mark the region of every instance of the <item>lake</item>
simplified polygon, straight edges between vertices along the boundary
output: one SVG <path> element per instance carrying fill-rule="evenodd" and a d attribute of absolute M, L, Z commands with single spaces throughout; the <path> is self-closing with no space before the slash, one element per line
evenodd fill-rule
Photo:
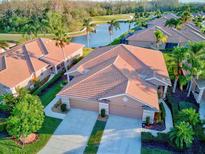
<path fill-rule="evenodd" d="M 100 24 L 96 26 L 96 32 L 94 32 L 90 33 L 89 46 L 89 47 L 93 47 L 93 48 L 107 45 L 111 43 L 110 41 L 110 37 L 108 29 L 109 24 Z M 116 30 L 113 31 L 112 40 L 112 41 L 116 38 L 117 38 L 121 35 L 129 30 L 129 23 L 124 22 L 120 22 L 120 29 Z M 83 36 L 73 37 L 72 40 L 72 42 L 84 44 L 87 48 L 87 36 L 85 35 Z M 135 23 L 131 24 L 131 28 L 134 28 L 134 24 Z"/>

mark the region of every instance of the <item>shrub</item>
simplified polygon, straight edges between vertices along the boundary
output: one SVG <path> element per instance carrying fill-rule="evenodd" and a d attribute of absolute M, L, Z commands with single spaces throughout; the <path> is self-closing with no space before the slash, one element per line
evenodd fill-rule
<path fill-rule="evenodd" d="M 36 95 L 40 95 L 41 93 L 42 92 L 51 85 L 61 78 L 64 73 L 64 72 L 64 71 L 57 74 L 50 80 L 43 85 L 35 91 L 32 93 Z"/>
<path fill-rule="evenodd" d="M 191 103 L 186 101 L 183 101 L 179 102 L 179 110 L 181 110 L 189 108 L 193 108 L 197 110 L 196 104 L 195 106 L 193 103 Z"/>
<path fill-rule="evenodd" d="M 150 124 L 150 117 L 148 115 L 146 118 L 146 125 L 149 126 Z"/>
<path fill-rule="evenodd" d="M 172 115 L 173 121 L 176 122 L 178 113 L 179 111 L 178 104 L 179 103 L 175 102 L 174 101 L 170 93 L 171 92 L 168 92 L 167 99 L 167 104 L 169 107 L 171 111 Z"/>
<path fill-rule="evenodd" d="M 8 118 L 7 123 L 7 129 L 6 127 L 8 134 L 15 137 L 18 139 L 21 137 L 26 137 L 32 133 L 38 131 L 41 127 L 43 123 L 44 119 L 44 115 L 43 106 L 40 100 L 37 96 L 33 96 L 30 94 L 26 94 L 25 96 L 21 96 L 21 100 L 17 104 L 13 110 L 10 117 Z"/>
<path fill-rule="evenodd" d="M 13 96 L 13 94 L 7 93 L 3 95 L 1 107 L 4 111 L 4 109 L 9 109 L 7 110 L 12 111 L 15 106 L 17 103 L 18 102 L 16 97 Z"/>
<path fill-rule="evenodd" d="M 67 105 L 65 104 L 61 104 L 61 110 L 62 112 L 66 112 L 67 110 Z"/>
<path fill-rule="evenodd" d="M 0 119 L 0 132 L 5 131 L 6 127 L 6 120 L 4 119 Z"/>
<path fill-rule="evenodd" d="M 153 136 L 150 132 L 143 132 L 142 131 L 141 136 L 142 141 L 147 142 L 156 142 L 154 141 L 164 143 L 168 143 L 168 137 L 166 136 L 169 136 L 165 133 L 158 133 L 157 136 Z"/>
<path fill-rule="evenodd" d="M 57 108 L 61 106 L 62 104 L 61 99 L 59 99 L 54 105 L 55 108 Z"/>
<path fill-rule="evenodd" d="M 182 121 L 184 122 L 181 122 L 177 124 L 176 125 L 170 132 L 169 134 L 169 138 L 171 142 L 176 148 L 181 149 L 187 148 L 191 146 L 193 142 L 194 138 L 194 133 L 192 128 L 190 124 L 186 122 Z"/>
<path fill-rule="evenodd" d="M 101 109 L 101 117 L 105 117 L 106 115 L 106 110 L 105 109 Z"/>
<path fill-rule="evenodd" d="M 163 122 L 161 114 L 161 112 L 156 112 L 155 115 L 155 121 L 156 123 L 160 123 L 161 124 Z"/>
<path fill-rule="evenodd" d="M 195 109 L 191 108 L 186 108 L 188 109 L 184 109 L 179 112 L 178 117 L 177 115 L 178 120 L 188 122 L 191 126 L 195 127 L 194 126 L 200 122 L 199 114 L 198 111 L 197 113 Z"/>

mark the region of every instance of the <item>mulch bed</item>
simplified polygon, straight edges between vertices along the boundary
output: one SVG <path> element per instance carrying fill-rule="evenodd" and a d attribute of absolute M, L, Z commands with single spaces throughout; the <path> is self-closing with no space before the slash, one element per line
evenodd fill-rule
<path fill-rule="evenodd" d="M 152 148 L 156 148 L 166 150 L 171 152 L 175 154 L 204 154 L 205 152 L 205 143 L 201 142 L 198 140 L 194 140 L 192 147 L 181 151 L 176 149 L 169 144 L 168 142 L 163 142 L 165 143 L 155 141 L 151 142 L 147 142 L 143 141 L 142 144 L 143 147 L 146 147 L 152 149 Z"/>
<path fill-rule="evenodd" d="M 175 93 L 172 93 L 172 96 L 174 100 L 174 102 L 187 101 L 192 103 L 196 105 L 196 106 L 200 106 L 199 105 L 196 101 L 192 93 L 191 93 L 189 97 L 187 97 L 187 92 L 184 88 L 184 91 L 182 91 L 178 88 L 177 88 Z"/>
<path fill-rule="evenodd" d="M 10 113 L 5 111 L 0 110 L 0 118 L 8 118 L 10 115 Z"/>
<path fill-rule="evenodd" d="M 36 142 L 38 139 L 38 134 L 34 133 L 33 133 L 29 135 L 25 138 L 22 138 L 18 140 L 17 141 L 14 137 L 14 141 L 15 140 L 17 144 L 22 145 L 30 144 Z"/>
<path fill-rule="evenodd" d="M 1 132 L 0 133 L 0 138 L 4 138 L 9 137 L 8 133 L 5 131 Z"/>
<path fill-rule="evenodd" d="M 146 129 L 154 130 L 158 131 L 162 131 L 166 129 L 165 122 L 161 123 L 163 124 L 155 123 L 152 124 L 148 127 L 146 127 L 145 124 L 142 124 L 142 127 Z"/>
<path fill-rule="evenodd" d="M 167 143 L 165 141 L 165 143 L 153 141 L 154 142 L 144 142 L 143 140 L 142 145 L 142 147 L 144 147 L 152 149 L 153 147 L 153 149 L 156 148 L 160 149 L 167 150 L 174 153 L 174 154 L 178 154 L 182 153 L 176 150 L 171 146 Z"/>
<path fill-rule="evenodd" d="M 108 117 L 109 116 L 102 117 L 99 115 L 97 120 L 101 121 L 105 121 L 103 122 L 107 121 Z"/>

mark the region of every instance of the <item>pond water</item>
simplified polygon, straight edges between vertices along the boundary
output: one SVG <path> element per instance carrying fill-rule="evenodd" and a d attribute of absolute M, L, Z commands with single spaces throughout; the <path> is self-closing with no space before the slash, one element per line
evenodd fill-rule
<path fill-rule="evenodd" d="M 108 29 L 109 24 L 100 24 L 96 26 L 96 32 L 94 32 L 90 33 L 89 40 L 89 47 L 98 47 L 107 45 L 111 43 L 110 40 L 110 35 Z M 116 38 L 117 38 L 121 35 L 129 30 L 129 23 L 124 22 L 120 22 L 120 29 L 116 30 L 113 31 L 112 40 L 112 41 Z M 84 44 L 87 48 L 88 47 L 87 42 L 87 36 L 85 35 L 83 36 L 73 37 L 72 40 L 72 42 Z M 134 24 L 135 23 L 131 24 L 131 28 L 134 28 Z"/>

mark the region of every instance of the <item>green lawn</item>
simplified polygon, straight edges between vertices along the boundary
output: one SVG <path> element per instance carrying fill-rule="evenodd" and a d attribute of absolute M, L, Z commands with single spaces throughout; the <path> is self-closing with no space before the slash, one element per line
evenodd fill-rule
<path fill-rule="evenodd" d="M 128 20 L 132 18 L 129 18 L 135 14 L 116 14 L 118 15 L 114 15 L 100 16 L 92 17 L 93 22 L 96 24 L 106 23 L 107 22 L 113 19 L 120 20 Z M 0 40 L 15 41 L 21 43 L 25 41 L 25 40 L 22 35 L 23 34 L 11 34 L 1 33 L 0 36 Z M 81 32 L 82 27 L 79 26 L 79 31 L 75 32 L 72 32 L 70 33 L 71 37 L 74 36 L 84 34 L 84 32 Z M 39 34 L 39 37 L 47 37 L 51 38 L 53 36 L 50 34 Z"/>
<path fill-rule="evenodd" d="M 22 147 L 18 145 L 12 140 L 8 138 L 0 138 L 0 154 L 2 153 L 5 154 L 34 154 L 36 153 L 45 146 L 51 136 L 62 120 L 49 117 L 45 117 L 45 120 L 41 129 L 38 131 L 39 137 L 38 141 L 32 144 L 27 145 L 26 144 L 22 150 Z M 46 92 L 39 96 L 44 106 L 48 105 L 55 97 L 58 92 L 63 88 L 63 80 L 59 79 L 57 82 L 53 83 L 52 84 L 52 85 Z"/>
<path fill-rule="evenodd" d="M 61 120 L 53 118 L 47 117 L 46 117 L 43 125 L 42 128 L 38 131 L 39 137 L 38 141 L 32 144 L 26 145 L 25 144 L 24 148 L 23 148 L 15 143 L 14 141 L 8 138 L 0 138 L 0 153 L 5 154 L 33 154 L 37 153 L 40 149 L 44 147 L 55 130 L 59 124 L 60 124 Z"/>
<path fill-rule="evenodd" d="M 97 120 L 93 129 L 90 137 L 86 148 L 84 152 L 84 154 L 96 154 L 98 150 L 99 145 L 101 140 L 101 138 L 103 134 L 104 129 L 106 124 L 106 122 Z"/>
<path fill-rule="evenodd" d="M 130 20 L 132 15 L 133 16 L 135 15 L 133 14 L 117 14 L 115 15 L 100 16 L 96 16 L 91 19 L 97 24 L 98 23 L 105 23 L 113 19 L 118 20 Z"/>
<path fill-rule="evenodd" d="M 25 39 L 24 39 L 22 34 L 11 34 L 7 33 L 9 34 L 5 33 L 0 33 L 0 40 L 13 41 L 18 42 L 16 43 L 21 43 L 25 41 Z M 44 34 L 46 35 L 43 34 L 39 34 L 39 37 L 46 37 L 50 38 L 53 36 L 50 34 Z"/>

